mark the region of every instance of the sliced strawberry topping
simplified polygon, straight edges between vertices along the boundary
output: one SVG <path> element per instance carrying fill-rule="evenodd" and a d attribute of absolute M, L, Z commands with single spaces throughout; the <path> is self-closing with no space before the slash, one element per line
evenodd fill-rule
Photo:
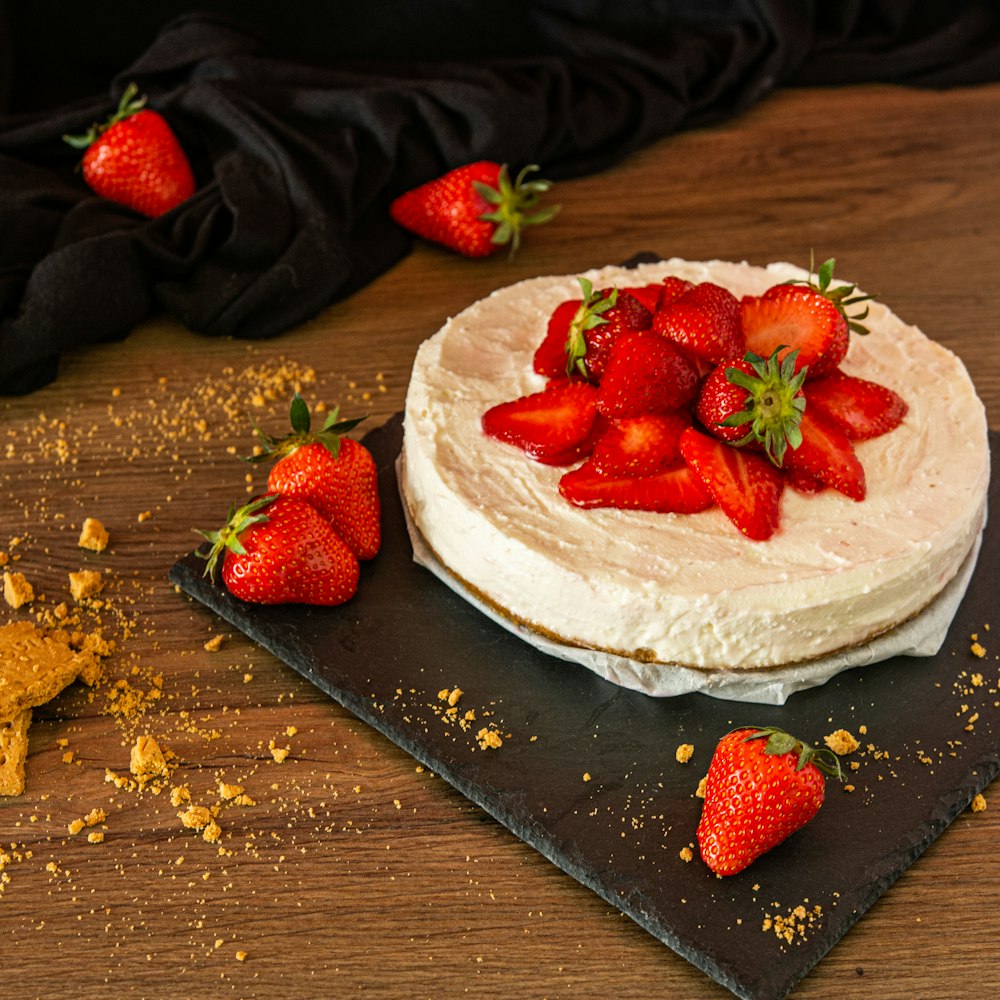
<path fill-rule="evenodd" d="M 548 320 L 546 335 L 534 354 L 533 365 L 535 372 L 549 378 L 565 376 L 567 365 L 567 343 L 571 323 L 583 304 L 583 299 L 570 299 L 557 306 Z"/>
<path fill-rule="evenodd" d="M 808 384 L 808 404 L 835 423 L 853 440 L 874 438 L 892 430 L 900 424 L 908 411 L 908 404 L 893 390 L 878 383 L 848 375 L 838 370 Z"/>
<path fill-rule="evenodd" d="M 595 445 L 589 462 L 600 475 L 614 476 L 639 476 L 650 475 L 661 471 L 678 460 L 680 434 L 692 422 L 686 413 L 650 414 L 613 421 Z"/>
<path fill-rule="evenodd" d="M 748 349 L 766 358 L 779 348 L 788 348 L 779 357 L 798 349 L 797 368 L 808 367 L 807 377 L 814 378 L 832 370 L 842 361 L 848 346 L 848 325 L 835 304 L 825 296 L 802 285 L 777 285 L 760 297 L 748 296 L 743 298 L 741 305 L 743 331 Z"/>
<path fill-rule="evenodd" d="M 780 518 L 780 503 L 784 482 L 782 472 L 760 455 L 730 446 L 691 427 L 683 432 L 680 443 L 681 454 L 688 465 L 694 469 L 716 502 L 735 526 L 751 540 L 767 540 L 777 530 Z"/>
<path fill-rule="evenodd" d="M 742 332 L 739 301 L 727 290 L 711 282 L 703 282 L 691 288 L 672 301 L 666 303 L 665 296 L 661 297 L 661 305 L 653 319 L 653 329 L 682 347 L 686 351 L 701 360 L 716 365 L 729 358 L 744 355 L 745 344 Z M 763 352 L 765 357 L 771 352 Z"/>
<path fill-rule="evenodd" d="M 713 505 L 712 497 L 697 474 L 685 464 L 678 464 L 654 474 L 642 476 L 609 476 L 598 473 L 590 461 L 582 466 L 565 474 L 560 481 L 559 492 L 573 504 L 584 508 L 605 507 L 666 513 L 695 513 Z"/>
<path fill-rule="evenodd" d="M 607 416 L 617 418 L 637 416 L 647 413 L 675 411 L 689 403 L 697 391 L 698 372 L 679 349 L 671 342 L 651 331 L 620 334 L 611 349 L 599 389 L 598 408 Z"/>
<path fill-rule="evenodd" d="M 786 469 L 786 481 L 789 486 L 798 492 L 803 494 L 812 495 L 823 492 L 829 488 L 825 483 L 809 473 L 801 469 Z"/>
<path fill-rule="evenodd" d="M 670 304 L 695 287 L 693 282 L 672 275 L 664 278 L 660 285 L 660 293 L 658 303 L 658 308 L 662 308 Z"/>
<path fill-rule="evenodd" d="M 482 417 L 482 428 L 488 436 L 523 449 L 531 458 L 550 464 L 565 464 L 583 457 L 594 443 L 592 435 L 597 415 L 597 389 L 588 383 L 579 380 L 559 379 L 552 382 L 542 391 L 499 404 L 489 409 Z"/>
<path fill-rule="evenodd" d="M 856 501 L 864 500 L 866 493 L 865 473 L 849 438 L 836 424 L 807 407 L 800 424 L 802 441 L 796 449 L 786 452 L 785 463 L 789 469 L 806 473 Z"/>

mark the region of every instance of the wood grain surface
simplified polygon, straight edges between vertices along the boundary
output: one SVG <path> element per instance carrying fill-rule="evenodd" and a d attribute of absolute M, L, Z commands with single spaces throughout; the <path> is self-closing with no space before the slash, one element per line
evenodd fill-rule
<path fill-rule="evenodd" d="M 673 997 L 720 1000 L 729 994 L 519 841 L 398 749 L 172 587 L 166 572 L 199 541 L 192 529 L 219 527 L 230 504 L 262 485 L 264 472 L 239 462 L 253 445 L 247 414 L 272 432 L 282 430 L 291 389 L 376 426 L 402 407 L 415 348 L 448 317 L 495 288 L 537 274 L 574 272 L 647 251 L 696 259 L 790 260 L 807 266 L 811 250 L 965 359 L 994 427 L 1000 429 L 1000 306 L 995 275 L 1000 258 L 1000 86 L 938 92 L 874 86 L 780 92 L 739 119 L 665 140 L 604 173 L 557 185 L 561 216 L 528 236 L 517 260 L 468 261 L 424 245 L 373 285 L 277 340 L 254 343 L 203 339 L 166 318 L 149 321 L 122 341 L 66 356 L 56 383 L 30 396 L 0 400 L 0 547 L 36 589 L 35 603 L 15 611 L 0 603 L 0 623 L 49 614 L 64 600 L 85 627 L 118 642 L 97 687 L 74 686 L 34 713 L 24 795 L 0 800 L 0 997 L 58 997 L 85 991 L 127 997 L 421 997 L 486 994 L 501 997 Z M 997 936 L 1000 931 L 1000 799 L 988 788 L 986 811 L 964 813 L 797 988 L 801 1000 L 970 1000 L 1000 989 Z M 182 826 L 169 795 L 107 781 L 128 773 L 131 744 L 148 733 L 171 755 L 172 785 L 187 785 L 195 803 L 219 807 L 220 841 L 210 844 Z M 99 604 L 76 610 L 68 592 L 68 572 L 100 569 L 106 582 Z M 83 518 L 100 518 L 112 537 L 103 554 L 77 547 Z M 978 665 L 996 687 L 1000 629 Z M 226 803 L 219 782 L 242 785 L 254 805 Z M 71 835 L 71 822 L 103 809 L 105 821 Z M 761 933 L 760 948 L 776 947 L 774 936 Z"/>

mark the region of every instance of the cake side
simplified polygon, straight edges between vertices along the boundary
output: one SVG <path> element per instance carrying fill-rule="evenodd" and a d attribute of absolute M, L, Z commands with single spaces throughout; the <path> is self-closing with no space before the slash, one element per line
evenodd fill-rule
<path fill-rule="evenodd" d="M 706 668 L 753 668 L 811 659 L 864 641 L 919 612 L 955 574 L 979 532 L 988 473 L 985 414 L 960 360 L 876 303 L 872 306 L 869 337 L 855 338 L 843 370 L 887 384 L 910 402 L 908 418 L 893 433 L 858 445 L 871 490 L 862 504 L 831 492 L 809 497 L 785 491 L 781 532 L 764 544 L 739 536 L 717 508 L 693 516 L 574 508 L 557 494 L 561 470 L 527 461 L 521 452 L 482 435 L 480 416 L 491 404 L 540 389 L 545 381 L 533 373 L 530 360 L 554 305 L 575 294 L 576 276 L 534 279 L 502 289 L 452 319 L 418 351 L 404 418 L 405 478 L 403 486 L 415 524 L 446 567 L 510 615 L 580 645 L 623 652 L 635 658 Z M 667 274 L 718 282 L 738 295 L 759 293 L 775 282 L 806 274 L 788 264 L 759 268 L 736 264 L 671 261 L 630 270 L 607 268 L 587 274 L 596 286 L 656 282 Z"/>

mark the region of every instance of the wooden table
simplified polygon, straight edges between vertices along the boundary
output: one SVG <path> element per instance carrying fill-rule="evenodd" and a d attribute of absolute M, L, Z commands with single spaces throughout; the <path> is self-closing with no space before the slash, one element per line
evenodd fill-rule
<path fill-rule="evenodd" d="M 57 383 L 31 396 L 0 401 L 0 543 L 41 594 L 35 612 L 67 599 L 66 573 L 85 566 L 106 571 L 104 633 L 120 638 L 102 687 L 75 686 L 35 713 L 24 796 L 0 802 L 0 847 L 9 850 L 0 891 L 0 997 L 50 997 L 101 992 L 123 997 L 431 996 L 468 993 L 511 997 L 664 996 L 719 1000 L 729 994 L 528 848 L 433 775 L 167 583 L 168 567 L 198 542 L 191 529 L 220 526 L 229 504 L 260 484 L 236 458 L 252 445 L 245 414 L 278 432 L 296 379 L 309 399 L 367 414 L 373 427 L 401 409 L 414 350 L 449 316 L 496 287 L 536 274 L 574 272 L 647 250 L 694 259 L 808 260 L 811 248 L 966 360 L 995 427 L 1000 427 L 1000 185 L 1000 85 L 940 93 L 877 86 L 836 90 L 783 91 L 734 121 L 663 140 L 606 173 L 560 184 L 561 217 L 528 237 L 517 261 L 470 262 L 425 245 L 370 287 L 279 339 L 261 344 L 203 339 L 162 318 L 146 323 L 125 341 L 66 356 Z M 796 990 L 805 998 L 978 998 L 1000 988 L 997 935 L 1000 930 L 1000 802 L 988 790 L 986 812 L 963 814 Z M 256 804 L 222 810 L 218 845 L 182 828 L 168 795 L 116 787 L 105 773 L 128 774 L 130 744 L 146 732 L 174 755 L 173 784 L 188 784 L 195 802 L 217 804 L 219 781 L 243 785 Z M 76 547 L 80 524 L 87 516 L 103 520 L 113 540 L 100 556 Z M 115 680 L 120 698 L 144 694 L 146 706 L 117 717 L 110 709 Z M 67 825 L 98 806 L 107 821 L 74 836 Z M 30 615 L 0 605 L 0 622 Z M 272 746 L 291 748 L 283 763 L 274 760 Z M 217 652 L 203 647 L 217 633 L 225 636 Z M 984 667 L 996 675 L 994 649 Z"/>

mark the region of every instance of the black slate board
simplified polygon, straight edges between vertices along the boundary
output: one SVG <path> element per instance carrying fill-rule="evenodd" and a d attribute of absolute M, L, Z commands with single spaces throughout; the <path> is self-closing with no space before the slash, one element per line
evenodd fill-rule
<path fill-rule="evenodd" d="M 191 554 L 172 567 L 170 579 L 445 779 L 535 849 L 742 999 L 771 1000 L 783 997 L 1000 771 L 995 658 L 978 660 L 969 649 L 972 632 L 989 645 L 987 626 L 995 610 L 1000 549 L 995 522 L 987 528 L 975 575 L 940 654 L 929 659 L 900 658 L 843 673 L 822 687 L 794 694 L 783 707 L 736 704 L 697 694 L 661 700 L 612 685 L 582 667 L 543 655 L 479 613 L 412 560 L 393 465 L 402 443 L 401 420 L 397 417 L 364 439 L 379 463 L 384 530 L 383 551 L 364 568 L 359 594 L 340 609 L 249 606 L 203 579 L 204 561 Z M 815 821 L 738 876 L 717 879 L 698 858 L 684 864 L 678 853 L 693 841 L 702 802 L 693 795 L 718 739 L 736 724 L 780 725 L 815 743 L 834 729 L 866 730 L 851 793 L 830 784 L 826 803 Z M 765 916 L 788 916 L 802 904 L 808 914 L 791 943 L 763 929 Z M 458 715 L 473 707 L 478 719 L 466 727 L 443 719 L 442 689 L 462 688 Z M 484 725 L 502 735 L 500 749 L 482 749 L 475 736 Z M 683 742 L 696 746 L 694 760 L 677 764 L 674 749 Z M 1000 510 L 996 481 L 990 495 L 992 510 Z M 980 669 L 987 679 L 980 687 L 970 679 Z"/>

